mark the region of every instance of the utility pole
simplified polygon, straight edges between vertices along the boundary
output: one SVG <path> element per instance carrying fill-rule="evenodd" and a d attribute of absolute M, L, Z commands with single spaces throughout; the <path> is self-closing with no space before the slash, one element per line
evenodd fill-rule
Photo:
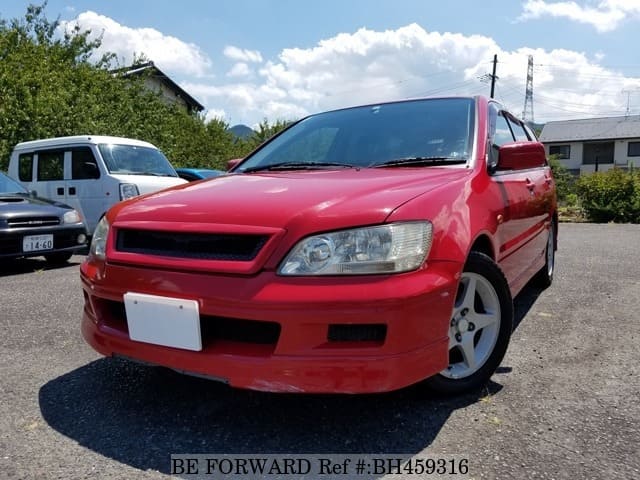
<path fill-rule="evenodd" d="M 495 87 L 495 83 L 497 78 L 496 74 L 497 62 L 497 54 L 494 55 L 493 64 L 493 69 L 491 77 L 491 89 L 490 98 L 494 98 Z"/>
<path fill-rule="evenodd" d="M 529 54 L 528 59 L 527 77 L 524 106 L 522 116 L 523 121 L 527 122 L 527 114 L 530 110 L 530 116 L 529 121 L 533 123 L 534 121 L 533 98 L 533 56 Z"/>
<path fill-rule="evenodd" d="M 478 78 L 481 82 L 485 83 L 491 80 L 491 89 L 490 98 L 494 98 L 496 80 L 499 78 L 496 74 L 497 64 L 497 53 L 493 59 L 493 67 L 492 74 L 484 74 Z"/>

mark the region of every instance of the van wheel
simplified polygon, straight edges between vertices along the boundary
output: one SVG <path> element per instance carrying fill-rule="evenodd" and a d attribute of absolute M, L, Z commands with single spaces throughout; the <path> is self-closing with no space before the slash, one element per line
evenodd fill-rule
<path fill-rule="evenodd" d="M 476 390 L 485 385 L 501 362 L 507 350 L 513 326 L 513 302 L 507 282 L 501 270 L 493 260 L 483 253 L 471 252 L 462 272 L 449 327 L 449 364 L 446 369 L 425 381 L 427 387 L 441 394 L 454 395 Z"/>
<path fill-rule="evenodd" d="M 54 253 L 46 255 L 45 256 L 46 261 L 50 264 L 55 265 L 61 265 L 66 263 L 71 257 L 73 253 L 64 252 L 62 253 Z"/>

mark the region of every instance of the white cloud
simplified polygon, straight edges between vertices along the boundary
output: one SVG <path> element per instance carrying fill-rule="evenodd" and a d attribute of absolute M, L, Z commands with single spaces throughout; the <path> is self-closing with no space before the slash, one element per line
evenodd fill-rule
<path fill-rule="evenodd" d="M 242 62 L 261 63 L 263 60 L 261 53 L 259 51 L 242 49 L 234 46 L 226 46 L 223 52 L 225 56 L 233 60 Z"/>
<path fill-rule="evenodd" d="M 521 20 L 537 19 L 546 16 L 564 18 L 574 21 L 591 25 L 599 32 L 606 32 L 614 30 L 626 19 L 640 17 L 640 0 L 602 0 L 594 6 L 582 5 L 574 1 L 567 1 L 551 2 L 544 0 L 527 0 L 523 6 L 523 12 L 519 18 Z"/>
<path fill-rule="evenodd" d="M 362 29 L 323 40 L 311 49 L 296 48 L 284 49 L 276 59 L 265 61 L 252 80 L 210 84 L 189 81 L 181 86 L 214 108 L 224 108 L 228 122 L 253 124 L 265 118 L 271 121 L 295 119 L 310 113 L 357 104 L 429 95 L 488 95 L 490 87 L 478 79 L 491 71 L 493 54 L 498 54 L 496 97 L 519 116 L 523 109 L 528 55 L 534 55 L 534 112 L 536 121 L 604 115 L 625 114 L 626 96 L 621 90 L 640 87 L 640 81 L 600 66 L 602 57 L 589 58 L 585 54 L 566 50 L 519 49 L 510 51 L 504 50 L 490 37 L 478 35 L 467 36 L 455 33 L 428 32 L 415 23 L 395 30 L 377 31 Z"/>
<path fill-rule="evenodd" d="M 226 112 L 222 109 L 211 109 L 206 111 L 205 118 L 205 122 L 207 122 L 216 119 L 220 119 L 224 120 L 227 116 Z"/>
<path fill-rule="evenodd" d="M 228 77 L 247 77 L 251 75 L 252 71 L 247 64 L 243 62 L 238 63 L 234 64 L 227 74 Z"/>
<path fill-rule="evenodd" d="M 364 28 L 352 33 L 343 33 L 320 41 L 311 48 L 289 48 L 282 50 L 276 58 L 264 59 L 259 52 L 228 46 L 223 53 L 234 62 L 225 75 L 212 76 L 213 68 L 206 54 L 198 47 L 152 29 L 132 29 L 92 12 L 84 12 L 75 20 L 98 35 L 104 31 L 103 49 L 125 55 L 142 51 L 161 67 L 181 74 L 180 85 L 207 107 L 206 118 L 223 118 L 231 124 L 243 123 L 253 125 L 266 118 L 270 121 L 296 119 L 310 113 L 352 105 L 423 96 L 444 95 L 488 95 L 490 87 L 479 79 L 490 73 L 493 55 L 498 54 L 496 97 L 517 115 L 523 110 L 528 55 L 534 56 L 534 108 L 536 121 L 607 115 L 623 115 L 629 93 L 632 113 L 640 113 L 640 80 L 602 66 L 603 56 L 599 52 L 590 57 L 582 53 L 558 49 L 550 51 L 523 47 L 515 50 L 504 50 L 489 36 L 431 32 L 414 23 L 394 30 L 375 31 Z M 608 0 L 607 4 L 614 8 L 627 3 Z M 207 82 L 201 78 L 208 74 Z"/>
<path fill-rule="evenodd" d="M 74 20 L 61 22 L 61 29 L 70 29 L 79 24 L 83 30 L 90 29 L 93 36 L 102 36 L 102 44 L 98 53 L 113 52 L 126 64 L 130 64 L 134 53 L 138 54 L 142 53 L 160 67 L 198 77 L 206 75 L 211 67 L 211 62 L 207 55 L 197 46 L 191 43 L 187 43 L 175 37 L 166 35 L 152 28 L 141 28 L 135 29 L 122 25 L 110 18 L 91 11 L 87 11 L 78 15 Z"/>

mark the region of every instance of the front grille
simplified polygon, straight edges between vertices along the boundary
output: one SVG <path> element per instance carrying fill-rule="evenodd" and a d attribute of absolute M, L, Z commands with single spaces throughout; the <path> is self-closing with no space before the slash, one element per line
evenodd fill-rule
<path fill-rule="evenodd" d="M 47 216 L 45 217 L 26 217 L 12 218 L 7 220 L 8 228 L 29 228 L 51 226 L 60 225 L 60 218 L 53 216 Z"/>
<path fill-rule="evenodd" d="M 209 260 L 244 261 L 249 261 L 253 260 L 267 241 L 267 235 L 221 234 L 168 232 L 127 229 L 119 229 L 117 236 L 116 249 L 121 252 L 173 257 Z"/>

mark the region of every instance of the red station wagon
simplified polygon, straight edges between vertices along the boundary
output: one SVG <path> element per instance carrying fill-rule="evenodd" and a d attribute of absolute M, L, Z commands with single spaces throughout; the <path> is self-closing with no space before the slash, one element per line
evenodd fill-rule
<path fill-rule="evenodd" d="M 85 301 L 81 332 L 88 343 L 102 355 L 122 357 L 223 381 L 235 387 L 274 392 L 318 392 L 355 393 L 392 391 L 421 381 L 441 393 L 456 394 L 483 386 L 501 362 L 509 343 L 513 320 L 513 297 L 532 279 L 547 287 L 553 279 L 557 231 L 555 184 L 542 147 L 530 129 L 495 102 L 480 96 L 410 100 L 361 106 L 312 115 L 301 120 L 268 141 L 223 176 L 154 193 L 116 204 L 100 222 L 81 273 Z"/>

